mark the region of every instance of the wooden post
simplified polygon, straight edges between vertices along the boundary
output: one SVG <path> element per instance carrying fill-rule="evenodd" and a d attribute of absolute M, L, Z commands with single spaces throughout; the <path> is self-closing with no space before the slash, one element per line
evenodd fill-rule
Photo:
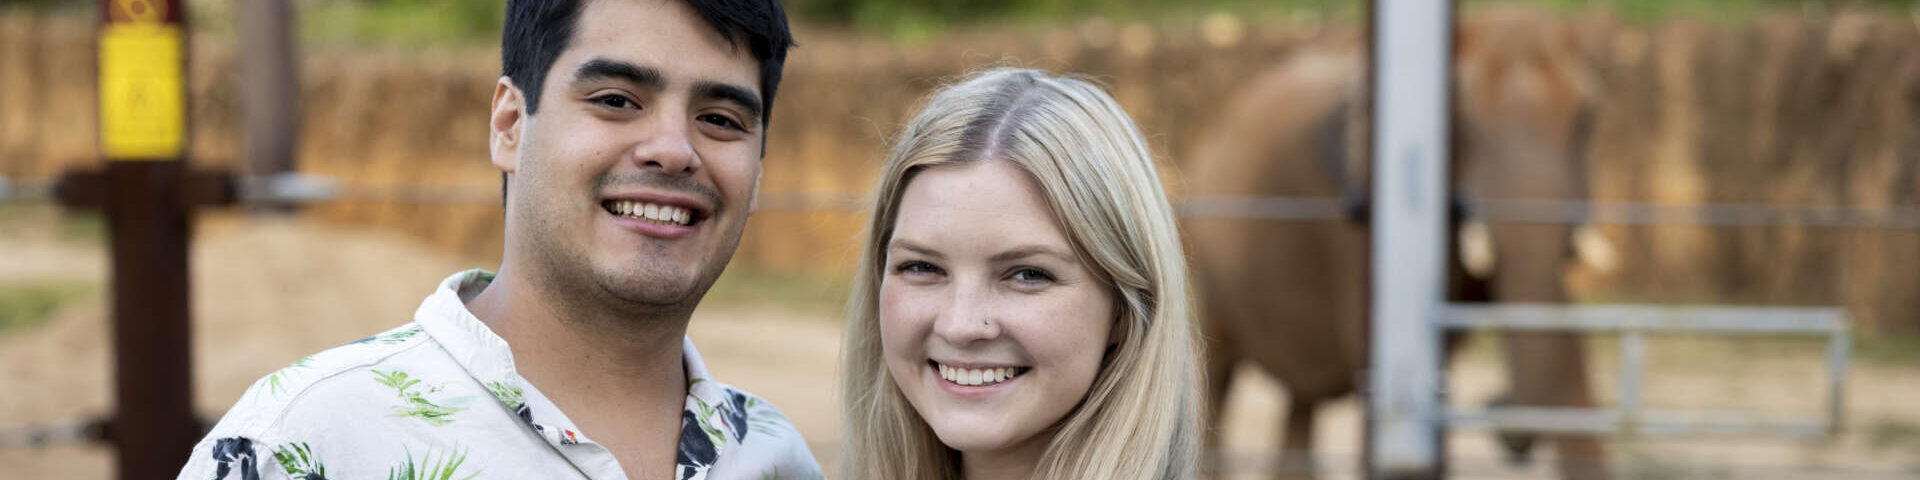
<path fill-rule="evenodd" d="M 193 411 L 190 346 L 188 250 L 194 206 L 231 203 L 236 193 L 229 176 L 218 172 L 190 172 L 186 165 L 185 15 L 180 0 L 104 0 L 99 42 L 101 146 L 107 165 L 103 171 L 67 171 L 56 188 L 56 196 L 67 207 L 103 209 L 108 222 L 112 263 L 111 279 L 116 413 L 106 424 L 105 436 L 116 445 L 120 479 L 167 479 L 176 476 L 203 430 Z"/>
<path fill-rule="evenodd" d="M 1371 45 L 1373 197 L 1372 201 L 1370 334 L 1367 455 L 1369 477 L 1384 479 L 1433 479 L 1441 477 L 1441 332 L 1438 322 L 1445 304 L 1448 233 L 1448 135 L 1452 24 L 1452 3 L 1448 0 L 1376 0 L 1371 11 Z"/>

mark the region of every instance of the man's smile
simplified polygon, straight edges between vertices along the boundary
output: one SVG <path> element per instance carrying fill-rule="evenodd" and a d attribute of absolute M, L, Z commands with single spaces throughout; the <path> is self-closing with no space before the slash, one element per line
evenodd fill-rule
<path fill-rule="evenodd" d="M 676 206 L 626 200 L 610 200 L 603 203 L 603 207 L 610 213 L 630 218 L 641 219 L 663 225 L 690 226 L 693 222 L 692 210 Z"/>

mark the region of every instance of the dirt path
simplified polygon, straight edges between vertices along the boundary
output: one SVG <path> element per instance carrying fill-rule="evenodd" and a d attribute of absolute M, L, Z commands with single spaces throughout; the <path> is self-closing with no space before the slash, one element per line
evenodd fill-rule
<path fill-rule="evenodd" d="M 490 265 L 443 254 L 405 237 L 296 221 L 213 221 L 204 227 L 195 248 L 196 400 L 208 416 L 223 411 L 254 379 L 294 359 L 404 322 L 440 278 L 456 270 Z M 1914 478 L 1920 470 L 1920 367 L 1860 364 L 1850 376 L 1846 434 L 1836 439 L 1814 441 L 1726 438 L 1614 442 L 1622 478 Z M 696 313 L 690 332 L 717 378 L 770 399 L 788 414 L 830 470 L 839 457 L 835 390 L 840 323 L 829 310 L 758 304 L 709 304 Z M 83 417 L 107 412 L 109 384 L 104 306 L 97 297 L 60 308 L 47 324 L 0 336 L 0 382 L 10 394 L 0 396 L 0 427 Z M 1818 360 L 1803 349 L 1753 351 L 1700 340 L 1651 344 L 1650 405 L 1736 407 L 1785 412 L 1810 412 L 1818 405 Z M 1259 468 L 1272 465 L 1285 395 L 1260 373 L 1243 369 L 1227 410 L 1226 455 L 1234 467 Z M 102 254 L 96 245 L 74 244 L 46 236 L 0 234 L 0 285 L 55 279 L 98 281 Z M 110 478 L 111 452 L 95 445 L 66 445 L 39 449 L 0 449 L 0 478 Z M 1358 405 L 1351 400 L 1328 405 L 1318 423 L 1319 461 L 1326 479 L 1354 478 L 1360 443 Z M 1489 435 L 1465 431 L 1451 435 L 1454 478 L 1549 478 L 1550 455 L 1520 470 L 1503 465 Z M 1493 353 L 1471 350 L 1455 365 L 1452 387 L 1462 404 L 1477 404 L 1504 388 Z M 1611 360 L 1595 354 L 1602 395 L 1611 395 Z M 1225 478 L 1268 478 L 1241 472 Z"/>

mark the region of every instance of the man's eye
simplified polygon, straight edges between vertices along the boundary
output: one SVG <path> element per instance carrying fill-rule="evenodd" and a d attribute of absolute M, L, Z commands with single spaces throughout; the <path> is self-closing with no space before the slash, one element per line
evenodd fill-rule
<path fill-rule="evenodd" d="M 590 98 L 590 102 L 603 106 L 616 109 L 624 109 L 637 108 L 638 104 L 630 98 L 620 95 L 607 94 Z"/>
<path fill-rule="evenodd" d="M 745 130 L 744 126 L 728 116 L 717 114 L 706 114 L 698 117 L 698 119 L 713 125 L 733 130 Z"/>

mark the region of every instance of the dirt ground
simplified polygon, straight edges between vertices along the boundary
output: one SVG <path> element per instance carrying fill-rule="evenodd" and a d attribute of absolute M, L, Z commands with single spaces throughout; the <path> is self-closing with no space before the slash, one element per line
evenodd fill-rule
<path fill-rule="evenodd" d="M 495 266 L 488 261 L 450 256 L 404 236 L 304 221 L 219 217 L 203 223 L 193 250 L 196 400 L 203 414 L 216 417 L 255 379 L 292 360 L 407 321 L 419 302 L 444 275 L 466 268 Z M 1920 365 L 1895 362 L 1856 362 L 1847 381 L 1846 432 L 1834 438 L 1706 437 L 1612 441 L 1617 476 L 1636 479 L 1725 478 L 1920 478 Z M 717 378 L 769 398 L 792 418 L 831 472 L 839 454 L 834 392 L 840 325 L 828 301 L 803 308 L 773 303 L 709 303 L 698 312 L 690 330 Z M 0 334 L 0 431 L 98 415 L 110 409 L 105 306 L 97 293 L 59 307 L 45 323 Z M 1661 407 L 1734 408 L 1767 412 L 1813 414 L 1821 398 L 1818 348 L 1770 343 L 1756 346 L 1706 339 L 1683 339 L 1650 344 L 1649 405 Z M 98 242 L 61 235 L 60 220 L 51 213 L 0 215 L 0 288 L 41 283 L 92 283 L 105 277 L 104 249 Z M 1256 471 L 1273 466 L 1285 394 L 1259 372 L 1243 370 L 1225 415 L 1227 478 L 1267 478 Z M 0 447 L 0 478 L 110 478 L 112 451 L 96 445 L 64 444 L 48 447 Z M 1318 423 L 1319 465 L 1324 478 L 1355 478 L 1360 441 L 1358 404 L 1347 400 L 1325 408 Z M 1451 434 L 1453 478 L 1549 478 L 1550 455 L 1522 468 L 1505 466 L 1489 434 L 1469 431 Z M 1450 387 L 1460 405 L 1477 405 L 1503 388 L 1497 352 L 1478 345 L 1457 358 Z M 1596 340 L 1594 363 L 1603 399 L 1613 395 L 1610 344 Z"/>

